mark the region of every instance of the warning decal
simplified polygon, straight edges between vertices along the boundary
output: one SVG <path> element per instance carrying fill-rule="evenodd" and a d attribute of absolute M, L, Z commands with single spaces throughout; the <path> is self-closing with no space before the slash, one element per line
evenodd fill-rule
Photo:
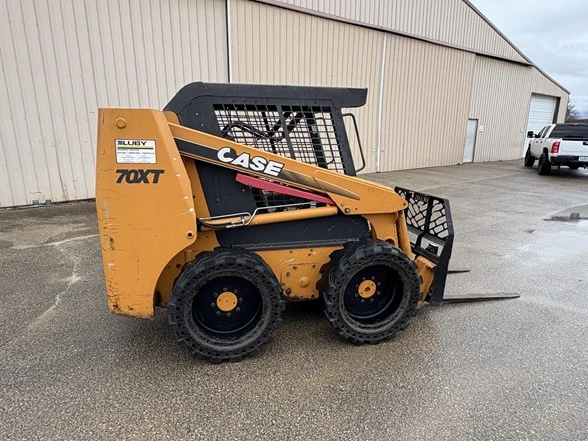
<path fill-rule="evenodd" d="M 156 164 L 156 144 L 155 140 L 126 140 L 119 139 L 115 140 L 116 152 L 116 163 L 149 164 Z"/>

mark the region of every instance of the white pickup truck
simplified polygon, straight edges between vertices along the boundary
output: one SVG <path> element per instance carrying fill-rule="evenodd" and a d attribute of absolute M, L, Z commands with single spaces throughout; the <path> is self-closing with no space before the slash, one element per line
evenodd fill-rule
<path fill-rule="evenodd" d="M 575 170 L 581 167 L 588 167 L 588 124 L 572 123 L 567 123 L 563 124 L 552 124 L 545 126 L 537 135 L 531 131 L 527 133 L 527 138 L 531 138 L 524 160 L 525 167 L 532 167 L 536 159 L 538 159 L 538 175 L 549 175 L 552 166 L 560 167 L 563 165 Z"/>

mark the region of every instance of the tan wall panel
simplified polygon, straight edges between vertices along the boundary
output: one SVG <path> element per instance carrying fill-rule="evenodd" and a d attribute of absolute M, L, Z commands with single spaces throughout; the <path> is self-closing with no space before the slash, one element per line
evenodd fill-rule
<path fill-rule="evenodd" d="M 564 122 L 566 113 L 567 105 L 569 98 L 569 94 L 565 92 L 555 84 L 541 72 L 537 69 L 533 67 L 531 74 L 531 92 L 546 95 L 554 96 L 560 98 L 558 113 L 557 118 L 557 122 Z"/>
<path fill-rule="evenodd" d="M 560 97 L 560 113 L 558 120 L 563 120 L 568 95 L 535 68 L 521 66 L 513 63 L 508 63 L 482 56 L 476 56 L 470 112 L 468 117 L 479 120 L 479 125 L 484 127 L 483 132 L 478 132 L 475 150 L 475 161 L 479 162 L 484 161 L 507 160 L 520 158 L 525 139 L 530 101 L 532 93 Z"/>
<path fill-rule="evenodd" d="M 379 27 L 419 36 L 449 44 L 463 47 L 523 62 L 527 62 L 514 48 L 465 2 L 461 0 L 360 0 L 275 0 L 284 4 L 296 6 Z"/>
<path fill-rule="evenodd" d="M 0 130 L 0 207 L 31 204 L 34 200 L 62 201 L 94 197 L 96 107 L 103 106 L 162 107 L 181 86 L 192 81 L 228 81 L 225 0 L 165 0 L 154 2 L 135 0 L 42 0 L 0 1 Z M 560 97 L 559 120 L 564 118 L 568 95 L 538 70 L 478 56 L 473 76 L 473 54 L 388 34 L 382 127 L 382 170 L 447 164 L 461 161 L 465 133 L 464 96 L 472 117 L 479 118 L 487 131 L 480 135 L 476 160 L 506 159 L 517 156 L 520 130 L 525 124 L 531 92 Z M 368 87 L 368 104 L 357 111 L 369 171 L 374 171 L 378 136 L 378 103 L 384 33 L 245 0 L 231 0 L 233 81 L 242 82 Z M 436 2 L 368 0 L 362 1 L 289 0 L 293 4 L 379 26 L 397 27 L 401 30 L 466 46 L 480 38 L 488 50 L 507 57 L 502 40 L 481 20 L 471 18 L 472 9 L 453 0 Z M 475 89 L 470 101 L 469 94 L 472 83 Z M 427 147 L 433 141 L 438 148 Z"/>
<path fill-rule="evenodd" d="M 244 0 L 231 0 L 231 15 L 232 77 L 234 82 L 241 83 L 357 87 L 368 87 L 368 99 L 366 105 L 353 111 L 357 118 L 368 166 L 364 172 L 374 172 L 378 129 L 377 121 L 383 33 L 356 26 L 303 14 L 281 8 Z M 352 135 L 350 135 L 355 161 L 358 166 L 359 154 Z"/>
<path fill-rule="evenodd" d="M 483 131 L 477 134 L 475 150 L 475 162 L 515 159 L 520 157 L 526 129 L 530 97 L 529 87 L 531 72 L 531 68 L 510 63 L 506 63 L 486 57 L 477 56 L 475 62 L 475 68 L 472 97 L 469 118 L 478 119 L 479 127 L 483 127 Z"/>
<path fill-rule="evenodd" d="M 43 202 L 47 199 L 60 201 L 94 197 L 96 121 L 96 108 L 122 106 L 162 108 L 179 88 L 188 82 L 199 80 L 228 81 L 225 0 L 165 0 L 154 2 L 135 0 L 20 0 L 0 3 L 0 122 L 0 207 L 31 204 L 35 200 Z"/>
<path fill-rule="evenodd" d="M 388 35 L 384 82 L 382 125 L 381 164 L 380 171 L 385 171 L 454 164 L 462 160 L 467 117 L 469 107 L 471 79 L 475 54 L 434 45 L 403 37 Z"/>

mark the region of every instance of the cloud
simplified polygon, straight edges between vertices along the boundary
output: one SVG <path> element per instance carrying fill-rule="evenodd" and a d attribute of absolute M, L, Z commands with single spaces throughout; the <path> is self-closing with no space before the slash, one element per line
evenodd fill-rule
<path fill-rule="evenodd" d="M 515 44 L 518 48 L 544 71 L 570 91 L 572 100 L 580 112 L 588 117 L 588 2 L 584 0 L 564 0 L 548 2 L 539 2 L 532 0 L 471 0 L 474 5 Z"/>

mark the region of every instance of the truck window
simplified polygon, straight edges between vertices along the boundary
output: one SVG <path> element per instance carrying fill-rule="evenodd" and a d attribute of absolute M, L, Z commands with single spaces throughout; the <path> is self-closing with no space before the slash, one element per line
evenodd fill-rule
<path fill-rule="evenodd" d="M 543 138 L 546 134 L 549 128 L 549 126 L 546 126 L 539 132 L 538 137 L 539 138 Z"/>
<path fill-rule="evenodd" d="M 575 139 L 588 139 L 588 125 L 565 125 L 556 125 L 554 129 L 550 134 L 550 138 Z"/>

